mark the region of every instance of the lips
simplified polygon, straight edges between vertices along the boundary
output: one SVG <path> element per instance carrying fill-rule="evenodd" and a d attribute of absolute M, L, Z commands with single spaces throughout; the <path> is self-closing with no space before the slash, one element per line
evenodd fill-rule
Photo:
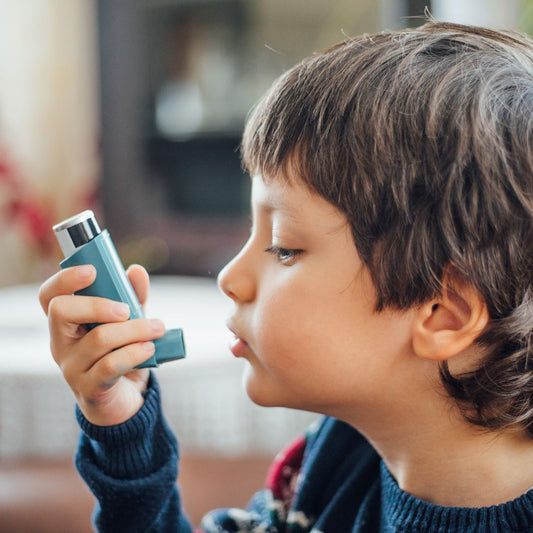
<path fill-rule="evenodd" d="M 237 358 L 245 356 L 248 349 L 248 345 L 246 342 L 239 338 L 235 338 L 230 344 L 230 350 L 233 354 Z"/>
<path fill-rule="evenodd" d="M 238 332 L 229 321 L 227 325 L 228 328 L 234 336 L 234 337 L 230 342 L 229 348 L 232 353 L 235 357 L 244 357 L 249 349 L 249 346 L 247 342 L 241 338 Z"/>

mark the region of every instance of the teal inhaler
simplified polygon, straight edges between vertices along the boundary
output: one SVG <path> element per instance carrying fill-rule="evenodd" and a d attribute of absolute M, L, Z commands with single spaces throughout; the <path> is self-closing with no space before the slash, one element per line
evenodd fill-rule
<path fill-rule="evenodd" d="M 101 230 L 92 211 L 87 210 L 52 227 L 65 257 L 60 264 L 61 268 L 76 266 L 86 264 L 92 264 L 96 268 L 97 276 L 92 285 L 76 293 L 80 295 L 103 297 L 128 304 L 130 311 L 130 319 L 145 318 L 144 313 L 125 271 L 108 231 Z M 172 329 L 166 331 L 164 336 L 154 341 L 155 347 L 154 355 L 136 368 L 156 367 L 165 362 L 185 358 L 185 350 L 182 329 Z"/>

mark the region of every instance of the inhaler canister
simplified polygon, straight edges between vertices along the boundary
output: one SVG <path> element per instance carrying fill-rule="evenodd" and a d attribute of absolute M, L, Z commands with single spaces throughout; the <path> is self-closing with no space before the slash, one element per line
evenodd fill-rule
<path fill-rule="evenodd" d="M 96 278 L 92 285 L 76 293 L 82 295 L 103 297 L 128 304 L 130 308 L 130 319 L 144 318 L 144 313 L 128 278 L 107 229 L 101 230 L 92 211 L 87 210 L 72 217 L 54 226 L 54 231 L 65 258 L 60 264 L 61 268 L 87 264 L 91 264 L 95 266 L 97 273 Z M 154 340 L 155 352 L 152 357 L 136 368 L 155 367 L 164 362 L 185 358 L 185 348 L 181 329 L 167 330 L 163 337 Z"/>

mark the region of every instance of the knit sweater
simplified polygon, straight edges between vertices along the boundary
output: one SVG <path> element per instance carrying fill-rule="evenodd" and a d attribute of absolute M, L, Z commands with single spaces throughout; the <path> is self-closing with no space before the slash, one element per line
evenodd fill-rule
<path fill-rule="evenodd" d="M 510 502 L 486 508 L 450 508 L 427 503 L 401 490 L 383 462 L 368 442 L 352 427 L 335 419 L 325 417 L 277 457 L 268 475 L 265 488 L 253 496 L 246 510 L 229 509 L 213 511 L 203 519 L 199 532 L 212 533 L 233 532 L 268 533 L 424 533 L 469 532 L 502 533 L 533 532 L 533 490 Z M 127 422 L 113 427 L 100 427 L 90 424 L 77 408 L 77 417 L 82 430 L 76 462 L 79 472 L 95 495 L 98 501 L 94 516 L 97 529 L 103 532 L 179 532 L 193 532 L 181 506 L 179 492 L 175 482 L 178 474 L 178 444 L 162 415 L 158 384 L 152 376 L 142 409 Z"/>

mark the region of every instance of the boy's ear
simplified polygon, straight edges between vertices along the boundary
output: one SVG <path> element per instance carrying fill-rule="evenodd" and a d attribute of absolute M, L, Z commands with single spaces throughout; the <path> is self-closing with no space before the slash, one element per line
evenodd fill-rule
<path fill-rule="evenodd" d="M 413 324 L 413 349 L 418 356 L 432 360 L 443 361 L 458 354 L 472 344 L 485 328 L 489 320 L 488 310 L 484 299 L 476 289 L 458 276 L 453 276 L 448 273 L 444 277 L 441 295 L 432 300 L 425 303 L 417 309 Z"/>

